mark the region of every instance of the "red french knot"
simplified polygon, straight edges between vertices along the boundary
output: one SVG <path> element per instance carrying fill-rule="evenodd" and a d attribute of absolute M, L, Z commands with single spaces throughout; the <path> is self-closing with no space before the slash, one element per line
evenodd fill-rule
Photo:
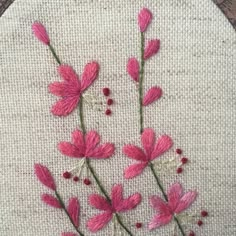
<path fill-rule="evenodd" d="M 178 173 L 176 174 L 181 174 L 183 172 L 183 168 L 179 167 L 180 168 L 177 168 L 176 172 Z"/>
<path fill-rule="evenodd" d="M 142 223 L 138 222 L 137 224 L 136 222 L 136 228 L 138 229 L 142 227 Z"/>
<path fill-rule="evenodd" d="M 112 113 L 110 109 L 107 109 L 105 112 L 105 114 L 109 116 L 110 114 L 111 116 L 111 112 Z"/>
<path fill-rule="evenodd" d="M 202 220 L 198 220 L 197 224 L 199 225 L 197 226 L 202 226 L 203 225 L 203 221 Z"/>
<path fill-rule="evenodd" d="M 177 147 L 176 152 L 177 154 L 181 155 L 182 154 L 182 150 L 178 148 Z"/>
<path fill-rule="evenodd" d="M 107 101 L 107 105 L 112 105 L 113 103 L 113 99 L 108 99 Z"/>
<path fill-rule="evenodd" d="M 74 176 L 73 179 L 74 182 L 78 182 L 79 181 L 79 177 L 78 176 Z"/>
<path fill-rule="evenodd" d="M 195 236 L 195 234 L 192 230 L 189 234 L 189 236 Z"/>
<path fill-rule="evenodd" d="M 181 158 L 181 160 L 182 164 L 186 164 L 188 162 L 188 158 L 185 157 Z"/>
<path fill-rule="evenodd" d="M 203 217 L 207 217 L 208 216 L 208 212 L 204 210 L 201 212 L 201 216 Z"/>
<path fill-rule="evenodd" d="M 103 92 L 104 96 L 109 96 L 110 94 L 110 89 L 108 88 L 103 88 Z"/>
<path fill-rule="evenodd" d="M 67 171 L 63 173 L 63 177 L 66 179 L 70 179 L 71 177 L 71 173 Z"/>
<path fill-rule="evenodd" d="M 90 180 L 86 178 L 85 180 L 84 178 L 84 184 L 86 185 L 90 185 L 91 183 L 91 181 Z"/>

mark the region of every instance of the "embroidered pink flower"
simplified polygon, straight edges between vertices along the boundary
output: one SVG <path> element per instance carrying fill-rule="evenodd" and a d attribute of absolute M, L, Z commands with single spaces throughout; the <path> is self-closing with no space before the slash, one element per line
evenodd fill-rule
<path fill-rule="evenodd" d="M 138 16 L 138 22 L 140 29 L 141 32 L 145 32 L 152 19 L 152 14 L 149 9 L 145 8 L 143 8 L 140 12 Z"/>
<path fill-rule="evenodd" d="M 104 212 L 93 217 L 88 220 L 87 225 L 88 229 L 92 232 L 96 232 L 103 228 L 106 224 L 107 225 L 112 218 L 114 214 L 131 210 L 135 208 L 141 201 L 141 196 L 138 192 L 129 197 L 125 199 L 123 197 L 123 190 L 122 185 L 118 184 L 112 188 L 111 197 L 111 202 L 110 202 L 105 198 L 104 197 L 97 194 L 94 194 L 90 195 L 89 200 L 90 205 L 94 207 L 99 210 L 104 211 Z"/>
<path fill-rule="evenodd" d="M 87 158 L 98 159 L 107 158 L 111 157 L 114 153 L 115 148 L 113 144 L 109 143 L 104 143 L 106 144 L 99 145 L 100 141 L 100 137 L 98 133 L 95 131 L 90 131 L 84 135 L 81 130 L 75 130 L 72 134 L 72 143 L 68 142 L 61 142 L 58 144 L 58 148 L 62 154 L 63 154 L 70 157 L 77 158 Z"/>
<path fill-rule="evenodd" d="M 32 30 L 36 38 L 39 38 L 37 39 L 43 43 L 43 44 L 48 45 L 50 44 L 50 40 L 46 30 L 44 26 L 40 23 L 39 22 L 35 22 L 32 26 Z"/>
<path fill-rule="evenodd" d="M 176 183 L 169 187 L 167 197 L 168 195 L 168 202 L 163 201 L 159 196 L 152 196 L 151 198 L 151 202 L 152 206 L 158 213 L 154 217 L 149 224 L 149 230 L 151 230 L 162 226 L 167 224 L 172 220 L 174 215 L 182 212 L 191 206 L 191 205 L 195 200 L 197 196 L 197 192 L 195 191 L 190 191 L 184 194 L 183 191 L 181 184 L 177 183 Z"/>
<path fill-rule="evenodd" d="M 144 151 L 140 148 L 134 145 L 127 145 L 123 147 L 123 153 L 129 157 L 130 158 L 139 161 L 139 163 L 135 164 L 132 165 L 125 169 L 125 170 L 124 174 L 126 179 L 132 178 L 137 176 L 140 175 L 150 162 L 159 157 L 164 153 L 170 149 L 172 145 L 172 140 L 169 136 L 165 135 L 160 136 L 155 143 L 155 134 L 152 128 L 145 128 L 141 136 L 142 145 L 144 149 Z"/>
<path fill-rule="evenodd" d="M 62 82 L 55 82 L 49 85 L 49 91 L 54 95 L 62 97 L 52 108 L 51 110 L 54 115 L 61 116 L 66 116 L 70 114 L 77 106 L 80 100 L 80 97 L 85 90 L 94 82 L 97 77 L 99 69 L 99 66 L 97 62 L 91 62 L 86 65 L 83 72 L 81 82 L 78 76 L 75 72 L 71 66 L 65 65 L 61 65 L 57 68 L 60 75 L 64 81 Z"/>

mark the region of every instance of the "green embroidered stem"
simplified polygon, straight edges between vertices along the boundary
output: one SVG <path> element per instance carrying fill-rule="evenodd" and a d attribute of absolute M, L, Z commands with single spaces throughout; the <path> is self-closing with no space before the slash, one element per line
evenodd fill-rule
<path fill-rule="evenodd" d="M 70 221 L 77 233 L 79 233 L 80 236 L 84 236 L 85 235 L 81 232 L 80 231 L 75 225 L 68 212 L 63 201 L 61 197 L 57 191 L 55 191 L 55 194 L 59 202 L 62 207 L 63 211 L 64 210 Z"/>
<path fill-rule="evenodd" d="M 93 168 L 90 163 L 89 159 L 86 159 L 86 163 L 89 170 L 96 182 L 100 190 L 104 195 L 109 202 L 111 202 L 111 200 L 108 195 L 106 191 L 99 180 Z"/>
<path fill-rule="evenodd" d="M 127 233 L 131 236 L 134 236 L 132 234 L 126 227 L 121 220 L 120 216 L 117 214 L 115 214 L 115 216 L 117 220 L 117 221 Z"/>
<path fill-rule="evenodd" d="M 49 48 L 57 62 L 58 62 L 59 65 L 61 65 L 61 62 L 54 49 L 51 44 L 49 44 Z"/>
<path fill-rule="evenodd" d="M 139 106 L 140 122 L 140 135 L 143 131 L 143 103 L 143 88 L 144 72 L 145 61 L 144 58 L 144 52 L 145 40 L 144 33 L 141 33 L 141 67 L 140 71 L 139 86 Z"/>
<path fill-rule="evenodd" d="M 84 134 L 86 133 L 85 125 L 84 122 L 83 107 L 83 98 L 84 97 L 80 96 L 79 107 L 79 112 L 80 122 L 81 128 Z"/>
<path fill-rule="evenodd" d="M 150 162 L 149 165 L 150 168 L 152 173 L 153 174 L 158 186 L 159 187 L 166 202 L 168 202 L 168 198 L 166 192 L 165 194 L 164 188 L 161 183 L 158 176 L 157 175 L 154 168 L 154 164 Z M 184 231 L 177 217 L 175 216 L 174 215 L 174 220 L 175 220 L 182 234 L 182 236 L 186 236 L 185 235 Z"/>

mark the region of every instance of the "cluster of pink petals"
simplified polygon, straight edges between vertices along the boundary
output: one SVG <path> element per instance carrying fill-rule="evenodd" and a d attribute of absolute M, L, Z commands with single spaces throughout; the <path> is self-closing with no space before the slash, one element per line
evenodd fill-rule
<path fill-rule="evenodd" d="M 94 82 L 98 75 L 99 70 L 99 66 L 97 62 L 91 62 L 86 65 L 83 72 L 81 82 L 78 76 L 75 72 L 71 66 L 65 65 L 61 65 L 58 67 L 58 71 L 64 82 L 55 82 L 49 85 L 49 91 L 53 94 L 62 98 L 53 106 L 51 110 L 54 115 L 61 116 L 66 116 L 69 114 L 77 107 L 80 100 L 80 97 L 85 90 Z"/>
<path fill-rule="evenodd" d="M 150 230 L 154 229 L 167 224 L 171 221 L 174 215 L 182 212 L 191 206 L 191 205 L 195 200 L 197 196 L 197 192 L 195 191 L 190 191 L 186 193 L 183 193 L 183 188 L 180 183 L 176 183 L 169 187 L 167 197 L 168 195 L 168 202 L 163 201 L 159 196 L 152 196 L 151 199 L 151 204 L 156 211 L 158 212 L 151 221 L 148 226 Z"/>
<path fill-rule="evenodd" d="M 143 8 L 139 13 L 138 18 L 138 22 L 140 29 L 141 32 L 145 32 L 148 26 L 151 22 L 152 18 L 152 14 L 149 9 L 145 8 Z"/>
<path fill-rule="evenodd" d="M 155 141 L 155 134 L 152 128 L 145 128 L 141 136 L 141 140 L 144 150 L 134 145 L 127 145 L 123 147 L 123 153 L 130 158 L 135 160 L 139 162 L 139 163 L 134 164 L 125 169 L 124 175 L 126 179 L 132 178 L 137 176 L 140 175 L 150 162 L 159 157 L 171 148 L 173 143 L 171 138 L 167 135 L 163 135 L 158 138 L 156 142 Z"/>
<path fill-rule="evenodd" d="M 33 22 L 32 29 L 32 30 L 36 38 L 39 38 L 37 39 L 43 43 L 43 44 L 48 45 L 50 44 L 50 40 L 46 30 L 44 26 L 40 23 L 39 22 L 35 22 L 34 24 Z"/>
<path fill-rule="evenodd" d="M 90 205 L 94 207 L 99 210 L 104 211 L 104 212 L 93 217 L 88 220 L 87 225 L 88 229 L 92 232 L 96 232 L 101 229 L 106 225 L 107 225 L 112 218 L 115 213 L 123 212 L 131 210 L 135 208 L 141 201 L 141 196 L 138 192 L 129 197 L 125 199 L 123 197 L 123 190 L 122 185 L 118 184 L 112 188 L 111 195 L 111 202 L 109 201 L 105 198 L 104 197 L 97 194 L 90 195 L 89 200 Z"/>
<path fill-rule="evenodd" d="M 58 148 L 62 154 L 63 154 L 70 157 L 77 158 L 84 158 L 82 157 L 97 159 L 107 158 L 111 157 L 114 153 L 115 148 L 114 144 L 108 143 L 104 143 L 106 144 L 99 145 L 100 141 L 100 137 L 98 133 L 95 131 L 90 131 L 85 134 L 83 134 L 83 132 L 79 130 L 75 130 L 72 134 L 72 143 L 68 142 L 61 142 L 58 144 Z"/>

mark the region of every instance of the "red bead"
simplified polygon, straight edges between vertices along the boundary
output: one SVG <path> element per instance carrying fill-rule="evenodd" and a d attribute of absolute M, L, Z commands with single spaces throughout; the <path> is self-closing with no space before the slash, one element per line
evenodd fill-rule
<path fill-rule="evenodd" d="M 79 180 L 79 177 L 78 176 L 74 176 L 73 180 L 76 182 L 80 181 Z"/>
<path fill-rule="evenodd" d="M 203 217 L 207 217 L 208 216 L 208 212 L 204 210 L 201 212 L 201 216 Z"/>
<path fill-rule="evenodd" d="M 181 159 L 182 164 L 186 164 L 188 162 L 188 158 L 184 157 Z"/>
<path fill-rule="evenodd" d="M 105 114 L 109 116 L 110 114 L 111 116 L 111 112 L 112 113 L 110 109 L 107 109 L 105 113 Z"/>
<path fill-rule="evenodd" d="M 202 226 L 203 225 L 203 221 L 200 220 L 197 222 L 198 226 Z"/>
<path fill-rule="evenodd" d="M 70 179 L 71 177 L 71 173 L 67 171 L 63 173 L 63 177 L 66 179 Z"/>
<path fill-rule="evenodd" d="M 177 150 L 176 148 L 176 153 L 180 155 L 181 153 L 182 155 L 182 150 L 178 148 Z"/>
<path fill-rule="evenodd" d="M 142 223 L 136 223 L 136 228 L 141 228 L 142 227 Z"/>
<path fill-rule="evenodd" d="M 183 172 L 183 170 L 180 166 L 179 169 L 178 167 L 176 171 L 177 173 L 178 174 L 179 174 Z"/>
<path fill-rule="evenodd" d="M 91 181 L 90 180 L 86 178 L 85 180 L 84 178 L 84 184 L 86 185 L 90 185 L 91 183 Z"/>
<path fill-rule="evenodd" d="M 189 236 L 195 236 L 195 234 L 192 230 L 189 234 Z"/>
<path fill-rule="evenodd" d="M 107 105 L 112 105 L 113 103 L 113 99 L 108 99 L 107 101 Z"/>
<path fill-rule="evenodd" d="M 110 94 L 110 89 L 108 88 L 103 88 L 103 93 L 105 96 L 109 96 Z"/>

